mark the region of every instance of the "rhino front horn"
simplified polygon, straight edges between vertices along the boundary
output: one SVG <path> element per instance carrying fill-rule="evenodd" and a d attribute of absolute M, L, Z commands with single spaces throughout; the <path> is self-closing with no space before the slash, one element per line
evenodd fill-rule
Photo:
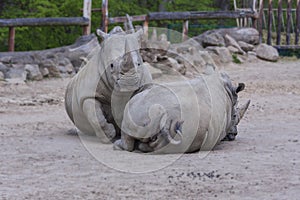
<path fill-rule="evenodd" d="M 250 101 L 249 99 L 246 103 L 246 105 L 245 103 L 242 107 L 238 108 L 239 110 L 238 109 L 239 115 L 238 124 L 239 122 L 243 117 L 246 111 L 249 106 L 250 102 Z"/>

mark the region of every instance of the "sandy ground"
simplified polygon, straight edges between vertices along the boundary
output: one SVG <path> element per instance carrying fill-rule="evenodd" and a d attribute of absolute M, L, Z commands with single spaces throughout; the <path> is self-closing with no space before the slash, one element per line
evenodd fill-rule
<path fill-rule="evenodd" d="M 240 101 L 244 102 L 248 99 L 252 100 L 250 108 L 239 127 L 239 134 L 236 140 L 232 142 L 223 142 L 213 151 L 204 158 L 200 158 L 198 153 L 184 154 L 172 164 L 160 170 L 146 173 L 127 173 L 119 171 L 104 165 L 95 159 L 83 145 L 78 136 L 67 134 L 68 130 L 74 127 L 64 111 L 63 98 L 64 90 L 69 79 L 53 79 L 19 85 L 0 83 L 0 199 L 7 199 L 290 199 L 299 199 L 300 189 L 300 60 L 282 60 L 277 63 L 259 62 L 228 66 L 224 68 L 235 82 L 246 82 L 246 90 L 240 94 Z M 119 153 L 125 158 L 135 159 L 136 153 Z M 162 155 L 167 158 L 173 155 Z"/>

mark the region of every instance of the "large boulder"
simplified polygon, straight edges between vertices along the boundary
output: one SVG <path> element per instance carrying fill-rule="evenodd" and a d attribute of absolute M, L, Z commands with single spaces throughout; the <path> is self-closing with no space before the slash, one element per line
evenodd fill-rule
<path fill-rule="evenodd" d="M 193 38 L 205 47 L 208 46 L 224 46 L 225 44 L 224 38 L 227 35 L 231 36 L 236 41 L 242 41 L 249 44 L 253 44 L 254 45 L 259 43 L 259 33 L 256 29 L 252 28 L 227 28 L 223 29 L 219 29 L 207 31 L 200 35 Z"/>
<path fill-rule="evenodd" d="M 257 57 L 264 60 L 275 62 L 279 59 L 279 55 L 277 49 L 276 49 L 273 47 L 269 45 L 265 44 L 261 44 L 257 47 L 256 51 Z"/>
<path fill-rule="evenodd" d="M 211 46 L 225 46 L 225 44 L 224 37 L 220 34 L 214 30 L 210 31 L 208 31 L 200 35 L 193 38 L 195 40 L 199 43 L 204 47 Z"/>
<path fill-rule="evenodd" d="M 25 66 L 25 70 L 26 70 L 28 74 L 27 73 L 27 78 L 30 80 L 39 80 L 43 79 L 43 75 L 41 73 L 39 69 L 39 66 L 34 64 L 26 64 Z"/>

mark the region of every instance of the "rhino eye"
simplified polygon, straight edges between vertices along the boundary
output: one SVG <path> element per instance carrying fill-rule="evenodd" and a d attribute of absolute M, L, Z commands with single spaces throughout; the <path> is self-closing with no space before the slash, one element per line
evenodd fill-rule
<path fill-rule="evenodd" d="M 110 66 L 112 70 L 114 66 L 114 65 L 112 63 Z"/>

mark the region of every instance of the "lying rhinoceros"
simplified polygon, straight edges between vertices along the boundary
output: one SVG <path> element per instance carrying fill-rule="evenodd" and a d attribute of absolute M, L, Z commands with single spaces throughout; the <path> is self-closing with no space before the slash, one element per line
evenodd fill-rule
<path fill-rule="evenodd" d="M 135 146 L 140 150 L 144 152 L 172 153 L 187 152 L 193 152 L 199 150 L 211 150 L 217 143 L 223 139 L 233 140 L 237 133 L 237 125 L 243 116 L 250 103 L 250 99 L 242 108 L 237 108 L 237 94 L 244 89 L 245 85 L 241 83 L 236 87 L 233 86 L 229 78 L 226 74 L 214 71 L 209 74 L 205 74 L 191 80 L 168 83 L 160 85 L 150 84 L 141 92 L 136 94 L 127 104 L 124 113 L 122 125 L 121 139 L 114 142 L 114 148 L 130 151 L 133 151 Z"/>
<path fill-rule="evenodd" d="M 144 65 L 139 51 L 140 47 L 139 41 L 143 34 L 143 30 L 130 34 L 126 34 L 120 27 L 116 27 L 108 34 L 97 29 L 97 33 L 103 40 L 98 48 L 93 50 L 93 54 L 90 58 L 87 63 L 72 79 L 68 85 L 65 95 L 65 107 L 68 115 L 78 129 L 82 132 L 88 134 L 96 134 L 102 142 L 106 143 L 115 138 L 116 136 L 117 125 L 115 120 L 121 121 L 125 105 L 134 91 L 138 89 L 144 84 L 152 82 L 151 74 Z M 112 109 L 113 102 L 116 106 Z"/>

